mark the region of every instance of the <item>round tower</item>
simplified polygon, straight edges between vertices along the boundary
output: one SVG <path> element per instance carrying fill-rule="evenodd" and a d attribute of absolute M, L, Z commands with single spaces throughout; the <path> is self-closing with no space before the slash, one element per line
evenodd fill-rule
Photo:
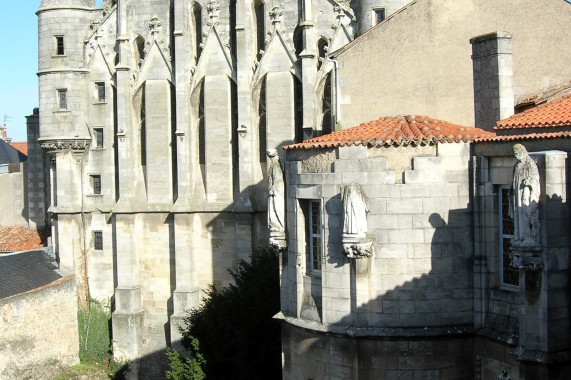
<path fill-rule="evenodd" d="M 357 26 L 357 34 L 361 34 L 375 25 L 381 22 L 395 12 L 410 2 L 412 0 L 353 0 L 351 3 L 358 21 Z"/>
<path fill-rule="evenodd" d="M 86 103 L 88 95 L 86 79 L 87 75 L 84 59 L 84 42 L 90 30 L 91 21 L 97 17 L 99 10 L 95 10 L 95 0 L 43 0 L 37 13 L 38 19 L 38 78 L 39 82 L 41 139 L 49 139 L 65 137 L 89 136 L 85 126 Z"/>

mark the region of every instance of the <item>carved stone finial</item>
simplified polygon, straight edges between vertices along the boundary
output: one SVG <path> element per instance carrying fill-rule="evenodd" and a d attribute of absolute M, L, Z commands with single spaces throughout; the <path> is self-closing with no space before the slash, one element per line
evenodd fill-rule
<path fill-rule="evenodd" d="M 156 39 L 158 34 L 161 32 L 162 24 L 162 22 L 157 18 L 159 17 L 156 16 L 152 17 L 149 23 L 150 34 L 153 39 Z"/>
<path fill-rule="evenodd" d="M 216 0 L 212 0 L 214 1 L 210 1 L 207 5 L 207 11 L 210 21 L 210 23 L 214 24 L 218 24 L 219 22 L 219 14 L 221 6 L 220 5 Z"/>
<path fill-rule="evenodd" d="M 274 28 L 277 28 L 280 23 L 282 22 L 283 16 L 283 9 L 280 7 L 275 6 L 269 13 L 270 19 Z"/>
<path fill-rule="evenodd" d="M 373 243 L 366 235 L 368 229 L 367 222 L 367 214 L 369 211 L 367 204 L 367 199 L 363 189 L 360 185 L 353 183 L 342 188 L 342 199 L 343 203 L 344 217 L 342 241 L 345 254 L 350 258 L 367 258 L 373 256 Z"/>
<path fill-rule="evenodd" d="M 266 152 L 270 161 L 268 167 L 268 211 L 268 215 L 267 219 L 270 232 L 270 244 L 282 249 L 286 246 L 285 233 L 285 188 L 282 169 L 279 161 L 279 157 L 276 149 L 270 149 Z"/>

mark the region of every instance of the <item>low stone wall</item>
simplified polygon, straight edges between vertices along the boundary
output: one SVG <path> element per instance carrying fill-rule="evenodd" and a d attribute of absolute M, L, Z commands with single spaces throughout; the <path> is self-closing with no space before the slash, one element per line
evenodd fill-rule
<path fill-rule="evenodd" d="M 77 323 L 77 308 L 76 285 L 74 276 L 69 276 L 37 289 L 0 300 L 0 379 L 49 379 L 62 367 L 68 367 L 79 363 L 79 345 Z"/>

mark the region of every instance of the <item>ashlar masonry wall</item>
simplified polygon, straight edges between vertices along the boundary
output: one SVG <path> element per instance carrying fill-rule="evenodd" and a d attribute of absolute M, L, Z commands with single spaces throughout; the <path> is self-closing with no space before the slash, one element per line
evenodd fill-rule
<path fill-rule="evenodd" d="M 289 191 L 287 199 L 289 248 L 287 258 L 283 259 L 282 290 L 282 310 L 285 319 L 284 336 L 285 378 L 311 377 L 310 373 L 315 366 L 322 366 L 326 373 L 342 373 L 341 379 L 367 372 L 396 378 L 406 372 L 426 375 L 430 372 L 443 376 L 448 364 L 452 363 L 459 379 L 471 376 L 473 360 L 464 355 L 467 348 L 454 351 L 450 346 L 443 351 L 450 353 L 447 364 L 421 359 L 424 363 L 414 369 L 402 361 L 394 367 L 373 366 L 372 362 L 384 360 L 397 352 L 408 353 L 407 343 L 380 351 L 369 348 L 362 338 L 404 342 L 413 337 L 427 343 L 444 336 L 461 338 L 449 344 L 467 345 L 473 320 L 471 209 L 469 198 L 469 145 L 464 143 L 417 147 L 385 148 L 354 146 L 337 148 L 333 162 L 329 151 L 289 151 L 286 172 Z M 367 259 L 347 259 L 342 249 L 343 210 L 341 196 L 342 186 L 359 183 L 368 197 L 368 235 L 374 242 L 374 257 Z M 307 258 L 305 220 L 302 210 L 307 200 L 320 201 L 322 248 L 321 271 L 312 270 Z M 328 351 L 326 344 L 309 347 L 300 343 L 299 327 L 312 330 L 316 339 L 326 339 L 321 334 L 331 332 L 341 335 L 333 346 L 339 350 Z M 343 350 L 342 345 L 355 345 L 355 349 Z M 299 161 L 298 152 L 304 159 L 303 163 Z"/>

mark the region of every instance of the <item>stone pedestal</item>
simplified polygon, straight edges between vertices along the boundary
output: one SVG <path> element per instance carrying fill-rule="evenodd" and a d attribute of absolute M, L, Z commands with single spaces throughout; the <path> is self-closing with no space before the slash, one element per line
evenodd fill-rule
<path fill-rule="evenodd" d="M 141 307 L 141 291 L 140 287 L 125 287 L 119 288 L 115 288 L 115 305 L 116 309 L 112 316 L 113 340 L 113 350 L 115 358 L 121 360 L 131 360 L 139 358 L 142 346 L 143 338 L 144 312 Z M 136 365 L 131 369 L 136 371 Z"/>
<path fill-rule="evenodd" d="M 199 289 L 187 291 L 178 289 L 173 292 L 173 300 L 174 312 L 170 319 L 171 339 L 171 347 L 184 354 L 185 351 L 181 343 L 182 335 L 179 328 L 184 327 L 184 319 L 188 316 L 188 311 L 199 305 L 200 299 L 200 293 Z"/>

